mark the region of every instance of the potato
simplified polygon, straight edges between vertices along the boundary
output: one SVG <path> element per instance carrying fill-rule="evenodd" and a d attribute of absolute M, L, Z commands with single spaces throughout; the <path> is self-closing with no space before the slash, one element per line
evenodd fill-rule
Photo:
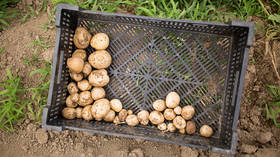
<path fill-rule="evenodd" d="M 164 121 L 164 117 L 162 113 L 158 111 L 152 111 L 149 116 L 149 119 L 152 123 L 157 125 L 163 123 Z"/>
<path fill-rule="evenodd" d="M 175 92 L 170 92 L 166 97 L 166 106 L 169 108 L 174 108 L 178 106 L 180 102 L 180 96 Z"/>
<path fill-rule="evenodd" d="M 182 134 L 185 134 L 186 130 L 185 129 L 181 129 L 178 131 Z"/>
<path fill-rule="evenodd" d="M 75 31 L 74 37 L 73 38 L 74 44 L 77 48 L 82 49 L 83 49 L 87 48 L 89 44 L 91 39 L 91 35 L 85 28 L 81 27 L 77 27 Z"/>
<path fill-rule="evenodd" d="M 72 95 L 73 94 L 77 93 L 79 91 L 77 85 L 76 87 L 76 83 L 72 82 L 70 82 L 67 87 L 68 92 Z"/>
<path fill-rule="evenodd" d="M 173 123 L 176 128 L 180 130 L 180 129 L 184 129 L 186 127 L 186 123 L 185 119 L 180 116 L 177 116 L 173 119 Z"/>
<path fill-rule="evenodd" d="M 195 111 L 195 109 L 190 105 L 186 105 L 188 106 L 184 106 L 182 109 L 182 114 L 181 112 L 182 117 L 186 120 L 191 120 L 189 119 L 193 118 Z"/>
<path fill-rule="evenodd" d="M 190 121 L 189 120 L 186 124 L 186 130 L 187 134 L 194 134 L 196 130 L 196 126 L 194 122 Z"/>
<path fill-rule="evenodd" d="M 121 122 L 125 121 L 126 118 L 128 114 L 126 109 L 121 109 L 121 110 L 118 115 L 119 119 Z"/>
<path fill-rule="evenodd" d="M 117 125 L 121 123 L 121 122 L 118 116 L 115 116 L 114 120 L 113 121 L 114 124 Z"/>
<path fill-rule="evenodd" d="M 145 110 L 141 110 L 143 111 L 140 111 L 137 115 L 139 122 L 143 125 L 147 125 L 149 122 L 149 112 Z"/>
<path fill-rule="evenodd" d="M 91 91 L 91 95 L 93 99 L 93 100 L 97 100 L 105 97 L 106 93 L 104 89 L 101 87 L 94 87 Z"/>
<path fill-rule="evenodd" d="M 122 109 L 122 104 L 120 100 L 118 99 L 112 99 L 110 102 L 110 107 L 116 112 L 120 112 Z"/>
<path fill-rule="evenodd" d="M 75 94 L 70 95 L 72 101 L 77 103 L 79 99 L 79 94 L 77 93 L 73 93 Z"/>
<path fill-rule="evenodd" d="M 180 115 L 182 111 L 182 108 L 179 106 L 175 107 L 174 110 L 175 114 Z"/>
<path fill-rule="evenodd" d="M 91 111 L 92 105 L 88 105 L 84 107 L 82 111 L 82 118 L 85 120 L 93 120 L 93 117 Z"/>
<path fill-rule="evenodd" d="M 108 35 L 107 35 L 104 33 L 99 33 L 95 34 L 92 38 L 90 42 L 91 47 L 95 48 L 97 50 L 102 50 L 106 49 L 109 45 L 109 39 Z"/>
<path fill-rule="evenodd" d="M 93 70 L 90 74 L 88 78 L 90 84 L 96 87 L 102 87 L 108 84 L 110 80 L 109 76 L 108 75 L 106 70 L 105 69 L 101 69 L 99 70 Z"/>
<path fill-rule="evenodd" d="M 90 63 L 86 62 L 85 61 L 84 66 L 82 71 L 85 77 L 89 75 L 90 74 L 92 70 L 92 65 L 91 67 Z"/>
<path fill-rule="evenodd" d="M 173 120 L 176 116 L 175 111 L 174 113 L 173 109 L 166 109 L 164 112 L 164 118 L 167 120 Z"/>
<path fill-rule="evenodd" d="M 76 116 L 76 112 L 75 108 L 74 108 L 67 107 L 63 109 L 62 112 L 62 116 L 67 119 L 74 119 Z"/>
<path fill-rule="evenodd" d="M 111 65 L 112 61 L 111 55 L 105 50 L 98 50 L 100 51 L 96 51 L 89 55 L 88 60 L 92 67 L 93 67 L 97 69 L 103 69 L 107 68 Z"/>
<path fill-rule="evenodd" d="M 168 123 L 167 126 L 167 130 L 170 132 L 175 132 L 176 131 L 176 127 L 172 124 L 174 123 Z"/>
<path fill-rule="evenodd" d="M 112 110 L 110 110 L 106 115 L 105 114 L 104 121 L 109 122 L 113 122 L 115 118 L 115 112 Z"/>
<path fill-rule="evenodd" d="M 72 58 L 68 58 L 67 61 L 67 65 L 71 72 L 78 73 L 82 72 L 84 66 L 84 62 L 83 59 L 82 59 L 79 57 L 70 57 Z"/>
<path fill-rule="evenodd" d="M 80 93 L 79 98 L 78 104 L 81 106 L 86 106 L 92 103 L 93 101 L 93 99 L 92 99 L 89 91 L 84 91 Z"/>
<path fill-rule="evenodd" d="M 70 94 L 66 99 L 66 106 L 68 107 L 75 108 L 78 104 L 77 103 L 72 101 L 71 96 Z"/>
<path fill-rule="evenodd" d="M 162 124 L 158 124 L 158 126 L 157 126 L 159 130 L 163 131 L 167 130 L 167 126 L 166 123 L 160 123 Z"/>
<path fill-rule="evenodd" d="M 78 73 L 70 72 L 70 77 L 77 82 L 81 81 L 83 79 L 83 75 L 80 73 Z"/>
<path fill-rule="evenodd" d="M 158 111 L 162 111 L 166 108 L 166 104 L 164 100 L 160 99 L 159 99 L 155 101 L 154 101 L 152 105 L 155 110 Z"/>
<path fill-rule="evenodd" d="M 79 107 L 77 108 L 76 109 L 76 118 L 82 118 L 82 112 L 83 108 Z"/>
<path fill-rule="evenodd" d="M 210 126 L 206 125 L 203 125 L 200 129 L 200 134 L 205 137 L 209 137 L 212 136 L 213 132 L 213 130 Z"/>
<path fill-rule="evenodd" d="M 79 57 L 85 61 L 87 59 L 87 55 L 85 50 L 81 49 L 77 49 L 77 51 L 76 49 L 72 55 L 72 57 Z"/>
<path fill-rule="evenodd" d="M 127 111 L 128 115 L 132 115 L 133 113 L 133 111 L 131 110 L 129 110 Z"/>
<path fill-rule="evenodd" d="M 89 81 L 84 79 L 84 80 L 78 82 L 78 88 L 82 91 L 86 91 L 90 90 L 92 86 L 89 84 Z"/>
<path fill-rule="evenodd" d="M 99 121 L 103 119 L 110 110 L 109 100 L 108 100 L 104 98 L 100 99 L 94 102 L 94 103 L 91 110 L 92 112 L 93 117 L 97 120 Z"/>
<path fill-rule="evenodd" d="M 132 115 L 128 115 L 126 118 L 126 123 L 130 126 L 135 126 L 139 124 L 139 123 L 138 119 L 136 115 L 130 114 Z"/>

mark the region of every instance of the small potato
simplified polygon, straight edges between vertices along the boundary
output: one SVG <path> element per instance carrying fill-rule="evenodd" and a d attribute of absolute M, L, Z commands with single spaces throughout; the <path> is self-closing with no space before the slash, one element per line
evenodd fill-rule
<path fill-rule="evenodd" d="M 93 117 L 97 120 L 100 121 L 98 120 L 102 120 L 110 110 L 110 107 L 109 100 L 108 100 L 104 98 L 100 99 L 94 102 L 94 103 L 91 110 L 92 112 Z"/>
<path fill-rule="evenodd" d="M 78 104 L 81 106 L 86 106 L 92 103 L 93 102 L 93 98 L 92 100 L 91 95 L 89 91 L 84 91 L 80 93 L 79 98 Z"/>
<path fill-rule="evenodd" d="M 182 111 L 182 108 L 179 106 L 178 106 L 174 108 L 174 112 L 178 115 L 180 115 Z"/>
<path fill-rule="evenodd" d="M 154 124 L 156 125 L 160 124 L 164 122 L 164 117 L 162 113 L 158 111 L 152 111 L 149 116 L 149 120 Z"/>
<path fill-rule="evenodd" d="M 149 112 L 145 110 L 141 110 L 143 111 L 140 111 L 137 115 L 139 122 L 143 125 L 147 125 L 149 122 Z"/>
<path fill-rule="evenodd" d="M 125 121 L 125 120 L 127 116 L 128 115 L 127 110 L 123 109 L 122 108 L 118 115 L 119 117 L 119 119 L 121 122 Z"/>
<path fill-rule="evenodd" d="M 110 107 L 116 112 L 120 112 L 122 109 L 122 104 L 120 100 L 118 99 L 112 99 L 110 102 Z"/>
<path fill-rule="evenodd" d="M 174 123 L 168 123 L 167 126 L 167 130 L 170 132 L 175 132 L 176 131 L 176 127 L 172 124 Z"/>
<path fill-rule="evenodd" d="M 114 124 L 117 125 L 121 123 L 121 122 L 118 116 L 115 116 L 114 120 L 113 121 Z"/>
<path fill-rule="evenodd" d="M 76 112 L 75 108 L 74 108 L 67 107 L 63 109 L 62 112 L 62 116 L 67 119 L 74 119 L 76 116 Z"/>
<path fill-rule="evenodd" d="M 167 120 L 173 120 L 176 116 L 175 111 L 174 113 L 173 109 L 166 109 L 164 112 L 164 118 Z"/>
<path fill-rule="evenodd" d="M 82 118 L 85 120 L 93 120 L 93 117 L 91 111 L 92 105 L 88 105 L 84 107 L 82 111 Z"/>
<path fill-rule="evenodd" d="M 68 92 L 72 95 L 73 94 L 77 93 L 79 91 L 78 88 L 74 82 L 70 82 L 67 87 Z"/>
<path fill-rule="evenodd" d="M 111 55 L 105 50 L 98 50 L 100 51 L 96 51 L 89 55 L 88 60 L 89 62 L 92 66 L 93 67 L 97 69 L 103 69 L 107 68 L 111 65 L 112 61 Z"/>
<path fill-rule="evenodd" d="M 194 134 L 196 130 L 196 126 L 194 122 L 190 121 L 189 120 L 186 124 L 186 130 L 187 134 Z"/>
<path fill-rule="evenodd" d="M 92 70 L 92 65 L 91 67 L 90 63 L 86 62 L 85 61 L 84 66 L 82 71 L 85 77 L 89 75 L 90 74 Z"/>
<path fill-rule="evenodd" d="M 87 59 L 87 55 L 85 50 L 81 49 L 77 49 L 77 51 L 76 49 L 72 55 L 72 57 L 79 57 L 85 61 Z"/>
<path fill-rule="evenodd" d="M 112 110 L 110 110 L 106 115 L 105 114 L 104 121 L 109 122 L 113 122 L 115 118 L 115 112 Z"/>
<path fill-rule="evenodd" d="M 169 108 L 174 108 L 178 106 L 180 102 L 180 95 L 179 97 L 178 93 L 174 92 L 170 92 L 166 97 L 166 106 Z"/>
<path fill-rule="evenodd" d="M 72 101 L 71 96 L 70 94 L 66 99 L 66 106 L 68 107 L 75 108 L 78 104 L 77 103 Z"/>
<path fill-rule="evenodd" d="M 182 134 L 185 134 L 186 130 L 185 129 L 181 129 L 178 131 Z"/>
<path fill-rule="evenodd" d="M 209 137 L 212 136 L 213 132 L 213 130 L 210 126 L 206 125 L 203 125 L 200 129 L 200 134 L 205 137 Z"/>
<path fill-rule="evenodd" d="M 91 91 L 91 95 L 93 99 L 93 100 L 97 100 L 105 97 L 106 93 L 104 89 L 101 87 L 94 87 Z"/>
<path fill-rule="evenodd" d="M 101 69 L 99 70 L 93 70 L 90 74 L 88 78 L 90 84 L 96 87 L 102 87 L 108 84 L 110 80 L 109 76 L 108 75 L 106 70 L 105 69 Z"/>
<path fill-rule="evenodd" d="M 67 61 L 67 65 L 71 72 L 78 73 L 82 72 L 84 66 L 84 62 L 83 59 L 82 59 L 79 57 L 70 57 L 72 58 L 68 58 Z"/>
<path fill-rule="evenodd" d="M 91 35 L 85 28 L 81 27 L 77 27 L 75 31 L 74 37 L 73 38 L 74 44 L 77 48 L 82 49 L 84 49 L 88 47 L 91 39 Z"/>
<path fill-rule="evenodd" d="M 139 124 L 139 123 L 138 119 L 136 115 L 130 114 L 132 115 L 128 115 L 126 118 L 126 123 L 130 126 L 135 126 Z"/>
<path fill-rule="evenodd" d="M 129 110 L 127 111 L 128 115 L 132 115 L 133 113 L 133 111 L 131 110 Z"/>
<path fill-rule="evenodd" d="M 180 116 L 176 116 L 173 120 L 173 123 L 176 128 L 180 130 L 181 129 L 185 129 L 186 125 L 186 123 L 185 119 Z"/>
<path fill-rule="evenodd" d="M 84 80 L 78 82 L 78 88 L 82 91 L 86 91 L 90 90 L 92 86 L 89 84 L 89 81 L 84 79 Z"/>
<path fill-rule="evenodd" d="M 82 118 L 82 112 L 83 108 L 79 107 L 77 108 L 76 109 L 76 118 Z"/>
<path fill-rule="evenodd" d="M 70 95 L 72 101 L 77 103 L 79 99 L 79 94 L 77 93 L 73 93 L 75 94 Z"/>
<path fill-rule="evenodd" d="M 107 34 L 103 33 L 99 33 L 95 34 L 92 38 L 90 42 L 91 47 L 95 48 L 97 50 L 105 50 L 109 45 L 109 38 Z"/>
<path fill-rule="evenodd" d="M 158 111 L 162 111 L 166 108 L 166 104 L 164 100 L 160 99 L 159 99 L 155 101 L 154 101 L 152 105 L 155 110 Z"/>
<path fill-rule="evenodd" d="M 166 123 L 160 123 L 162 124 L 158 124 L 158 126 L 157 126 L 159 130 L 163 131 L 167 130 L 167 126 Z"/>
<path fill-rule="evenodd" d="M 188 106 L 184 106 L 182 109 L 182 114 L 181 112 L 182 117 L 186 120 L 191 120 L 189 119 L 193 118 L 195 111 L 195 109 L 190 105 L 186 105 Z"/>
<path fill-rule="evenodd" d="M 77 82 L 81 81 L 83 79 L 83 75 L 80 73 L 78 73 L 70 72 L 70 77 Z"/>

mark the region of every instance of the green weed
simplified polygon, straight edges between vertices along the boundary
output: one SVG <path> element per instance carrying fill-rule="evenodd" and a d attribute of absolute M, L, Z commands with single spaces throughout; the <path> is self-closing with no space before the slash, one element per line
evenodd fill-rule
<path fill-rule="evenodd" d="M 268 87 L 270 92 L 269 95 L 273 98 L 273 102 L 275 103 L 269 104 L 266 103 L 265 106 L 266 114 L 266 118 L 267 120 L 271 119 L 273 122 L 275 126 L 280 128 L 280 123 L 279 125 L 277 117 L 279 117 L 280 109 L 280 88 L 272 85 L 269 85 Z"/>
<path fill-rule="evenodd" d="M 0 48 L 0 54 L 5 50 L 5 46 L 4 46 Z"/>
<path fill-rule="evenodd" d="M 20 1 L 18 0 L 4 0 L 0 1 L 0 30 L 1 30 L 6 27 L 9 27 L 10 25 L 7 21 L 7 19 L 10 19 L 16 17 L 18 14 L 19 16 L 19 10 L 15 9 L 8 9 L 6 8 L 12 5 L 16 5 L 15 4 Z"/>
<path fill-rule="evenodd" d="M 37 53 L 39 49 L 43 49 L 45 51 L 52 46 L 49 44 L 47 44 L 47 41 L 42 41 L 39 37 L 35 37 L 37 38 L 32 42 L 24 46 L 28 47 L 32 47 L 33 45 L 34 49 L 34 54 L 38 54 Z"/>
<path fill-rule="evenodd" d="M 23 17 L 21 20 L 21 23 L 23 23 L 28 19 L 26 18 L 30 18 L 33 19 L 35 16 L 35 11 L 32 6 L 28 6 L 30 12 L 27 12 Z"/>

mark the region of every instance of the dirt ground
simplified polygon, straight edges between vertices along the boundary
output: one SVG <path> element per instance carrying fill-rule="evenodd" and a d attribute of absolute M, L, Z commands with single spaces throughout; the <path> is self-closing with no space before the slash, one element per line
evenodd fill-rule
<path fill-rule="evenodd" d="M 132 139 L 79 132 L 75 131 L 65 131 L 61 132 L 51 131 L 45 131 L 41 128 L 40 124 L 36 124 L 32 118 L 28 118 L 24 123 L 15 126 L 17 132 L 13 133 L 0 130 L 0 156 L 7 157 L 19 157 L 23 156 L 32 157 L 73 157 L 77 156 L 84 157 L 92 157 L 90 156 L 105 157 L 117 156 L 124 157 L 141 157 L 145 156 L 166 157 L 172 156 L 177 157 L 202 157 L 206 156 L 217 157 L 221 156 L 207 151 L 163 143 L 152 142 L 138 139 Z M 241 107 L 238 130 L 239 136 L 237 152 L 236 156 L 252 157 L 250 156 L 265 157 L 263 156 L 275 157 L 280 156 L 280 129 L 275 127 L 272 122 L 265 120 L 265 112 L 260 108 L 264 108 L 263 101 L 267 96 L 267 90 L 266 85 L 275 83 L 277 79 L 272 70 L 269 56 L 264 55 L 265 44 L 261 36 L 256 36 L 256 40 L 251 50 L 249 63 L 247 69 L 245 88 L 243 92 L 243 99 Z M 44 66 L 44 64 L 38 63 L 32 66 L 26 66 L 23 61 L 27 58 L 31 58 L 34 49 L 24 46 L 33 41 L 38 37 L 47 40 L 49 44 L 54 45 L 55 37 L 55 29 L 46 32 L 37 25 L 47 22 L 48 18 L 47 13 L 42 13 L 34 19 L 30 20 L 20 25 L 20 19 L 14 21 L 12 27 L 0 33 L 0 46 L 5 45 L 5 51 L 0 54 L 0 80 L 6 79 L 5 70 L 7 67 L 22 77 L 23 84 L 25 88 L 38 85 L 39 81 L 39 77 L 29 77 L 30 72 Z M 53 46 L 39 55 L 43 60 L 50 60 L 54 47 Z"/>

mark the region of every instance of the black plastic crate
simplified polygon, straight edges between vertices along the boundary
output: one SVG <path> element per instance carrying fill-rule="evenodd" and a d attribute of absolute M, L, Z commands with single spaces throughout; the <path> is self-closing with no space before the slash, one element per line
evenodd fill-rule
<path fill-rule="evenodd" d="M 56 19 L 56 41 L 51 80 L 47 105 L 44 109 L 42 125 L 45 129 L 59 131 L 69 129 L 97 133 L 156 141 L 189 146 L 206 149 L 218 153 L 231 155 L 235 153 L 237 142 L 237 124 L 249 50 L 252 43 L 254 27 L 252 23 L 233 21 L 227 24 L 167 19 L 87 11 L 72 5 L 61 4 L 57 6 Z M 64 119 L 61 115 L 61 111 L 65 106 L 65 101 L 68 94 L 66 87 L 71 80 L 66 62 L 76 48 L 73 43 L 73 35 L 77 26 L 83 26 L 91 33 L 103 32 L 109 35 L 110 43 L 108 50 L 112 56 L 113 61 L 108 70 L 110 77 L 110 83 L 105 87 L 107 99 L 119 98 L 126 109 L 130 109 L 137 113 L 143 109 L 152 111 L 152 102 L 159 98 L 163 98 L 171 91 L 177 91 L 181 97 L 180 106 L 191 105 L 197 110 L 193 119 L 197 126 L 197 133 L 193 135 L 183 135 L 176 133 L 162 132 L 153 125 L 132 127 L 125 125 L 115 125 L 111 123 L 92 121 L 87 121 L 79 119 L 71 120 Z M 199 135 L 198 130 L 204 124 L 209 124 L 214 130 L 214 135 L 210 138 L 206 138 Z M 90 47 L 86 49 L 88 55 L 95 50 Z"/>

